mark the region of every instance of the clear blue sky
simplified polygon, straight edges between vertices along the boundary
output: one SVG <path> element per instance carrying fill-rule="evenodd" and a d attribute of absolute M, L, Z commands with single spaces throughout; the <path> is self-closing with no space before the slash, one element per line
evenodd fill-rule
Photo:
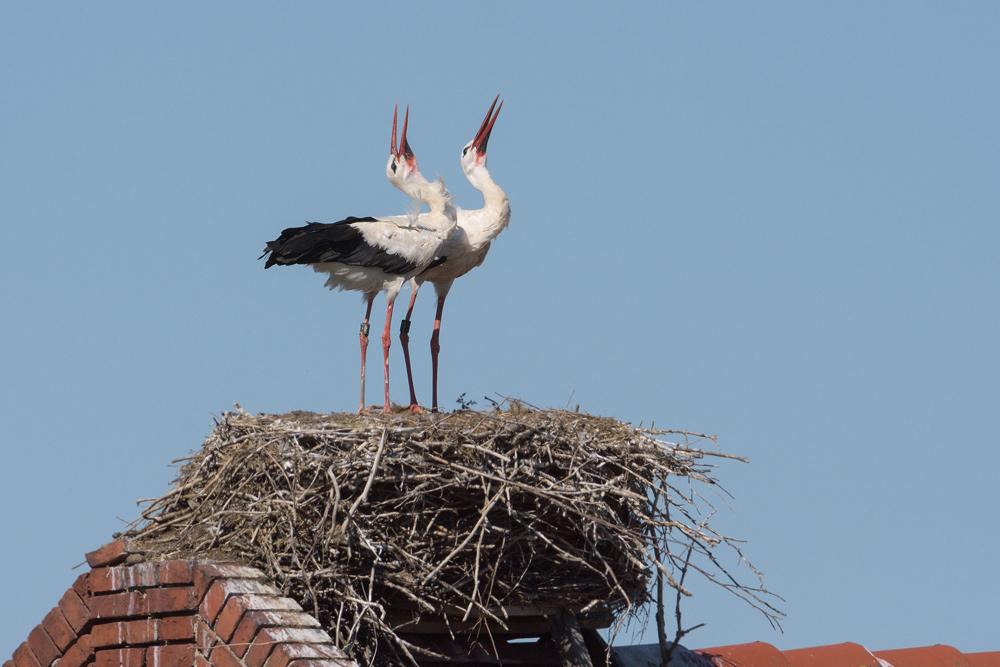
<path fill-rule="evenodd" d="M 749 457 L 751 464 L 725 463 L 717 473 L 734 498 L 714 517 L 720 529 L 739 538 L 770 589 L 786 598 L 783 635 L 737 600 L 697 583 L 684 622 L 709 624 L 684 640 L 689 648 L 764 640 L 783 649 L 848 641 L 879 649 L 946 643 L 968 652 L 1000 649 L 1000 483 L 1000 6 L 994 3 L 516 4 L 171 3 L 0 3 L 0 216 L 6 253 L 0 267 L 0 424 L 4 474 L 0 492 L 0 658 L 8 657 L 81 571 L 70 569 L 137 514 L 136 499 L 163 494 L 174 472 L 167 464 L 201 445 L 216 416 L 237 401 L 252 412 L 352 410 L 356 405 L 360 297 L 324 290 L 321 277 L 302 267 L 263 269 L 260 251 L 285 226 L 357 215 L 402 213 L 408 201 L 384 179 L 393 104 L 410 104 L 410 139 L 425 174 L 440 173 L 466 209 L 482 204 L 459 170 L 459 155 L 498 92 L 506 101 L 489 145 L 489 169 L 509 195 L 514 216 L 482 267 L 455 283 L 442 333 L 442 402 L 509 394 L 540 406 L 570 406 L 632 422 L 718 434 L 724 451 Z M 429 338 L 434 301 L 428 288 L 413 319 L 419 393 L 429 398 Z M 393 349 L 396 401 L 407 400 L 398 343 Z"/>

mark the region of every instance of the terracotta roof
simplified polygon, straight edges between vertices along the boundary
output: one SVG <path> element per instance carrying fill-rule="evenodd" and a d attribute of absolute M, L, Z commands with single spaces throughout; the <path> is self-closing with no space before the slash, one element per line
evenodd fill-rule
<path fill-rule="evenodd" d="M 857 643 L 845 643 L 781 651 L 764 641 L 745 644 L 699 649 L 694 652 L 711 659 L 716 667 L 1000 667 L 1000 651 L 965 654 L 950 646 L 938 645 L 924 647 L 870 651 Z"/>

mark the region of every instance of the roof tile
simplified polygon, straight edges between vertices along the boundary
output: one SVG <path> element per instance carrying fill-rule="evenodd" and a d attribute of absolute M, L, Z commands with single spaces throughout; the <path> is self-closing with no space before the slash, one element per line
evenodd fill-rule
<path fill-rule="evenodd" d="M 844 642 L 846 643 L 782 651 L 784 655 L 792 667 L 879 667 L 879 660 L 864 647 L 856 643 Z"/>
<path fill-rule="evenodd" d="M 965 655 L 953 647 L 939 644 L 932 646 L 879 651 L 875 651 L 874 655 L 887 661 L 895 667 L 973 667 Z"/>
<path fill-rule="evenodd" d="M 993 652 L 967 653 L 964 656 L 976 667 L 1000 667 L 1000 651 Z"/>
<path fill-rule="evenodd" d="M 753 642 L 744 644 L 700 649 L 696 652 L 710 658 L 717 667 L 743 667 L 752 665 L 754 667 L 791 667 L 790 663 L 780 651 L 771 644 L 763 642 Z"/>

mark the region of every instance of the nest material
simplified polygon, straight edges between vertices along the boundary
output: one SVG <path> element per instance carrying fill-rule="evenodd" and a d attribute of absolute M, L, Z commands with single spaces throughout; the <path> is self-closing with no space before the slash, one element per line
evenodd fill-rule
<path fill-rule="evenodd" d="M 689 442 L 692 434 L 638 429 L 612 419 L 562 411 L 526 409 L 517 404 L 506 410 L 463 411 L 445 415 L 321 415 L 310 413 L 253 416 L 242 410 L 224 414 L 200 450 L 186 460 L 171 491 L 150 504 L 126 535 L 141 549 L 166 559 L 196 555 L 230 556 L 257 566 L 315 615 L 349 656 L 368 662 L 386 643 L 408 655 L 408 644 L 398 636 L 423 615 L 505 628 L 505 608 L 530 606 L 607 617 L 604 626 L 651 601 L 650 583 L 658 574 L 680 590 L 674 577 L 689 545 L 706 554 L 719 542 L 731 543 L 694 518 L 694 496 L 679 490 L 693 481 L 714 484 L 702 457 L 726 455 L 662 441 L 659 436 L 674 434 Z"/>

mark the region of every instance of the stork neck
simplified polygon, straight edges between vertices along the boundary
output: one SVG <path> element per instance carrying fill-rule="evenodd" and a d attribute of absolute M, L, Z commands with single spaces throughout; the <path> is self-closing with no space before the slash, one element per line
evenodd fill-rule
<path fill-rule="evenodd" d="M 510 217 L 510 208 L 508 198 L 503 190 L 494 182 L 485 168 L 481 168 L 468 175 L 470 183 L 484 195 L 485 206 L 477 211 L 471 211 L 463 224 L 471 244 L 476 247 L 480 247 L 488 243 L 498 236 L 508 225 Z"/>
<path fill-rule="evenodd" d="M 457 211 L 454 205 L 453 200 L 441 178 L 432 183 L 421 176 L 410 194 L 413 198 L 427 204 L 430 210 L 429 214 L 422 219 L 446 233 L 450 233 L 457 223 Z"/>

